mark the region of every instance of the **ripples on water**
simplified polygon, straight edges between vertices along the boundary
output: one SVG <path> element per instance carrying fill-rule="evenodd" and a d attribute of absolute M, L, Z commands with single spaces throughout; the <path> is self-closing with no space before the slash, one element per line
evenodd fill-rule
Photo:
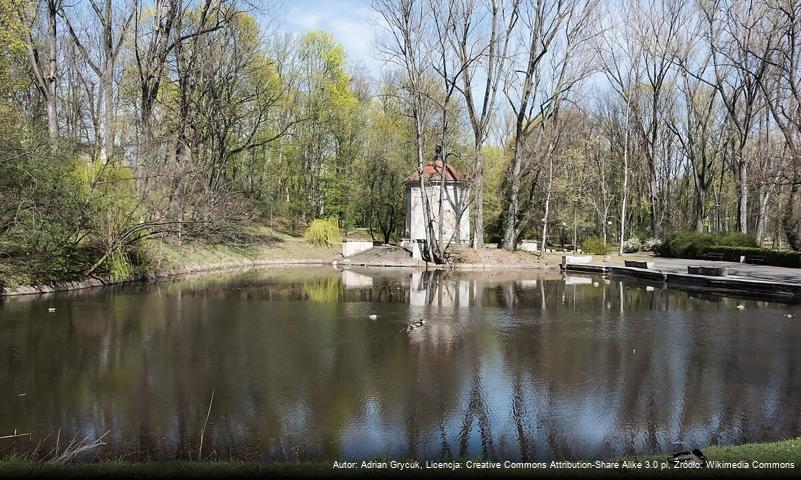
<path fill-rule="evenodd" d="M 463 273 L 358 270 L 339 272 L 330 268 L 294 268 L 222 274 L 155 285 L 90 290 L 47 297 L 10 299 L 0 305 L 0 434 L 32 433 L 31 439 L 0 440 L 0 452 L 27 451 L 48 434 L 94 438 L 109 430 L 101 455 L 134 458 L 185 458 L 195 456 L 211 393 L 216 392 L 202 450 L 215 457 L 277 460 L 395 458 L 440 459 L 471 457 L 534 460 L 607 457 L 696 446 L 782 439 L 801 434 L 801 310 L 798 306 L 689 293 L 597 277 L 528 276 L 510 273 Z M 407 323 L 424 317 L 426 326 L 407 333 Z"/>

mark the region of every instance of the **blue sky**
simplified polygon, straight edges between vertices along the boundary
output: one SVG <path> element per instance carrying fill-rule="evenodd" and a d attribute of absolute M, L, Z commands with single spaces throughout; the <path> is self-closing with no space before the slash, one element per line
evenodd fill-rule
<path fill-rule="evenodd" d="M 284 0 L 280 8 L 280 14 L 283 20 L 282 25 L 278 28 L 298 34 L 302 34 L 310 30 L 321 29 L 330 33 L 334 39 L 343 45 L 350 61 L 356 64 L 362 63 L 369 72 L 375 74 L 380 68 L 380 64 L 373 58 L 372 51 L 375 41 L 375 34 L 376 28 L 373 21 L 375 14 L 371 12 L 369 0 Z"/>

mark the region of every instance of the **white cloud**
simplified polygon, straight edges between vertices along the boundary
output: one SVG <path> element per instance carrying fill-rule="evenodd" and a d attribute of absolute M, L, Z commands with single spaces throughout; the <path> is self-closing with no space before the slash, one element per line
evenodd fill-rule
<path fill-rule="evenodd" d="M 372 74 L 376 74 L 380 69 L 380 63 L 374 58 L 373 51 L 376 29 L 372 20 L 373 15 L 365 0 L 335 1 L 324 1 L 305 0 L 296 3 L 286 11 L 287 29 L 296 33 L 302 34 L 310 30 L 321 29 L 330 33 L 335 40 L 343 45 L 350 61 L 363 64 Z"/>

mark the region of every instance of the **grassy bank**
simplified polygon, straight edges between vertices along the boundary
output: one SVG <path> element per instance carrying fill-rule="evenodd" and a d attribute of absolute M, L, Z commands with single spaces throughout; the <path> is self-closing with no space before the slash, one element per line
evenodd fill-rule
<path fill-rule="evenodd" d="M 265 227 L 247 227 L 234 232 L 181 242 L 174 239 L 149 239 L 138 248 L 141 254 L 121 275 L 103 268 L 90 278 L 106 283 L 119 283 L 150 278 L 164 277 L 207 270 L 272 262 L 318 261 L 327 263 L 340 256 L 339 249 L 314 246 L 300 237 L 296 237 Z M 18 259 L 0 259 L 0 286 L 8 295 L 21 286 L 36 285 L 58 285 L 67 282 L 82 282 L 89 279 L 81 273 L 88 261 L 75 259 L 72 267 L 63 270 L 46 272 L 38 265 L 31 265 Z"/>
<path fill-rule="evenodd" d="M 633 457 L 613 461 L 621 464 L 619 468 L 603 469 L 593 469 L 479 468 L 467 469 L 463 460 L 461 469 L 435 469 L 421 468 L 402 471 L 396 468 L 361 469 L 356 461 L 356 467 L 339 469 L 333 467 L 333 462 L 269 463 L 249 462 L 202 462 L 174 461 L 137 463 L 108 461 L 67 465 L 57 465 L 11 458 L 0 461 L 0 477 L 92 477 L 96 478 L 121 477 L 131 478 L 219 476 L 258 477 L 347 477 L 398 476 L 429 477 L 432 473 L 446 477 L 518 477 L 545 476 L 593 478 L 606 477 L 624 478 L 653 477 L 662 478 L 693 477 L 740 478 L 766 477 L 801 478 L 801 439 L 793 439 L 778 442 L 760 443 L 723 447 L 712 446 L 703 450 L 709 462 L 745 462 L 750 468 L 709 468 L 701 470 L 646 468 L 646 462 L 666 462 L 668 454 Z M 753 461 L 767 464 L 771 463 L 792 462 L 795 468 L 774 469 L 754 467 Z M 639 468 L 625 468 L 621 465 L 624 460 L 630 462 L 640 462 L 644 465 Z"/>

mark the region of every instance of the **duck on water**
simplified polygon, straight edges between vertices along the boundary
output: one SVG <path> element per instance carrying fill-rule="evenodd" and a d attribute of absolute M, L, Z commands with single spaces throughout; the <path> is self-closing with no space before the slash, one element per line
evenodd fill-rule
<path fill-rule="evenodd" d="M 410 332 L 416 329 L 423 327 L 427 322 L 427 320 L 421 318 L 421 319 L 414 321 L 413 321 L 408 324 L 407 331 Z"/>

